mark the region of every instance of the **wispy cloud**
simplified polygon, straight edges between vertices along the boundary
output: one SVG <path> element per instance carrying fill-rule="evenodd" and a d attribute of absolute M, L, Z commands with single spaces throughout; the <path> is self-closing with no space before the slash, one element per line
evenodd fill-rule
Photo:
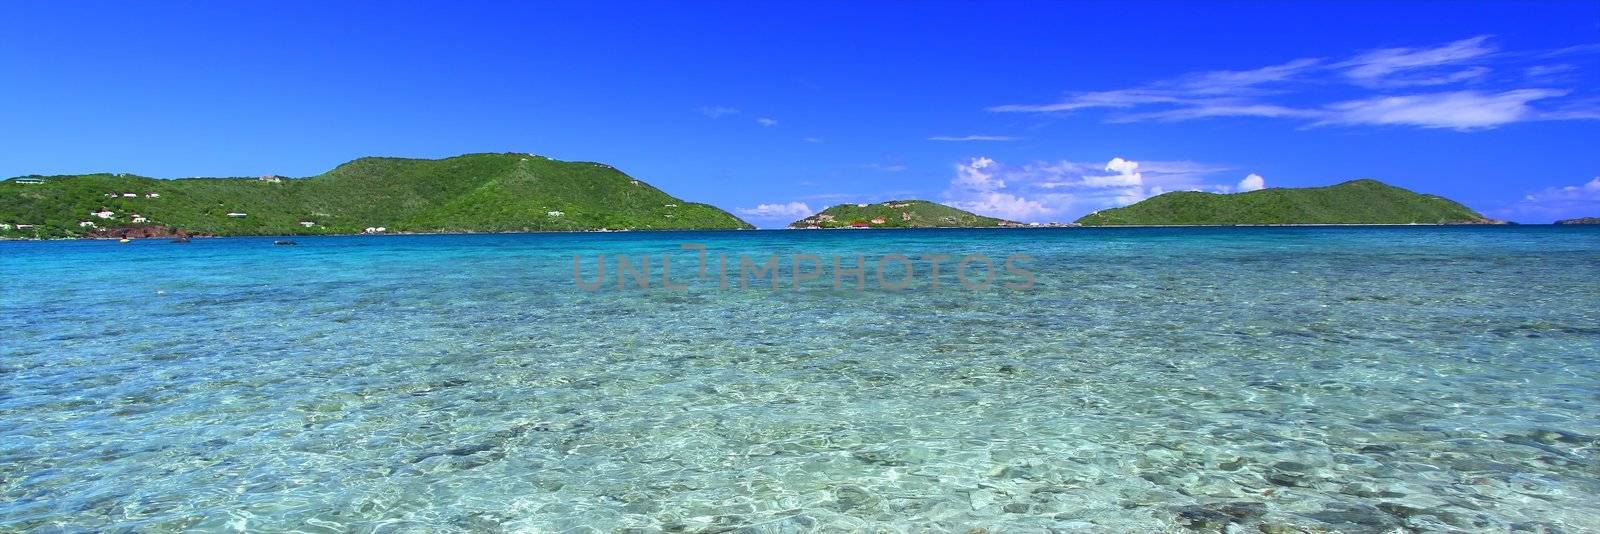
<path fill-rule="evenodd" d="M 770 127 L 778 125 L 778 121 L 774 119 L 766 117 L 760 117 L 756 119 L 757 123 L 764 127 Z"/>
<path fill-rule="evenodd" d="M 733 108 L 718 106 L 707 106 L 699 108 L 698 112 L 709 118 L 716 119 L 723 116 L 736 114 L 740 113 L 740 110 Z"/>
<path fill-rule="evenodd" d="M 859 198 L 862 195 L 851 193 L 818 193 L 820 194 L 808 195 L 800 198 L 804 200 L 831 201 L 836 201 Z"/>
<path fill-rule="evenodd" d="M 1385 48 L 1368 51 L 1333 66 L 1343 70 L 1343 74 L 1357 84 L 1378 87 L 1392 87 L 1441 85 L 1477 78 L 1487 74 L 1489 69 L 1482 67 L 1472 67 L 1456 70 L 1463 62 L 1482 58 L 1498 50 L 1488 42 L 1489 36 L 1481 35 L 1433 47 L 1407 48 Z M 1437 69 L 1451 69 L 1445 73 Z"/>
<path fill-rule="evenodd" d="M 805 137 L 801 139 L 804 142 L 814 144 L 822 143 L 824 141 L 820 138 L 816 137 Z"/>
<path fill-rule="evenodd" d="M 937 136 L 929 137 L 928 140 L 946 142 L 963 142 L 986 141 L 1012 141 L 1022 139 L 1018 137 L 991 135 L 967 135 L 965 136 Z"/>
<path fill-rule="evenodd" d="M 1120 123 L 1146 121 L 1152 120 L 1170 122 L 1216 117 L 1305 118 L 1311 119 L 1325 117 L 1325 112 L 1321 110 L 1303 109 L 1267 104 L 1252 104 L 1225 102 L 1194 102 L 1192 106 L 1166 110 L 1122 115 L 1110 119 L 1110 121 Z"/>
<path fill-rule="evenodd" d="M 1115 123 L 1155 121 L 1171 122 L 1223 117 L 1247 117 L 1298 120 L 1313 126 L 1340 125 L 1396 125 L 1469 131 L 1534 120 L 1572 120 L 1600 118 L 1600 104 L 1566 98 L 1573 90 L 1553 87 L 1489 87 L 1495 67 L 1530 59 L 1530 55 L 1502 53 L 1487 36 L 1478 36 L 1434 46 L 1383 48 L 1361 52 L 1343 60 L 1304 58 L 1250 70 L 1197 72 L 1130 88 L 1069 93 L 1058 102 L 1039 104 L 1009 104 L 990 107 L 989 111 L 1011 113 L 1063 113 L 1097 109 L 1113 111 L 1104 120 Z M 1523 66 L 1527 79 L 1571 71 L 1567 66 Z M 1394 95 L 1390 91 L 1441 86 L 1470 86 L 1474 88 Z M 1586 47 L 1572 47 L 1557 55 L 1589 53 Z M 1537 55 L 1533 59 L 1549 57 L 1549 53 Z"/>
<path fill-rule="evenodd" d="M 1075 93 L 1060 102 L 1045 104 L 1013 104 L 993 106 L 986 109 L 995 112 L 1061 112 L 1095 108 L 1128 108 L 1144 104 L 1183 103 L 1188 100 L 1169 91 L 1149 89 L 1126 89 L 1120 90 Z"/>
<path fill-rule="evenodd" d="M 763 203 L 751 208 L 740 208 L 736 210 L 742 215 L 754 218 L 768 219 L 781 218 L 799 218 L 811 215 L 814 211 L 804 202 L 795 201 L 784 203 Z"/>
<path fill-rule="evenodd" d="M 1524 76 L 1531 80 L 1538 81 L 1557 79 L 1564 79 L 1566 74 L 1576 71 L 1578 69 L 1575 65 L 1563 63 L 1556 64 L 1544 64 L 1527 67 L 1524 71 Z"/>
<path fill-rule="evenodd" d="M 867 163 L 860 166 L 863 168 L 885 172 L 904 172 L 908 167 L 902 164 Z"/>
<path fill-rule="evenodd" d="M 1541 112 L 1528 104 L 1533 101 L 1565 96 L 1570 91 L 1549 89 L 1521 89 L 1492 94 L 1470 91 L 1379 97 L 1336 103 L 1328 107 L 1323 118 L 1312 125 L 1345 124 L 1406 125 L 1428 128 L 1449 128 L 1459 130 L 1483 129 L 1520 121 L 1541 119 Z"/>

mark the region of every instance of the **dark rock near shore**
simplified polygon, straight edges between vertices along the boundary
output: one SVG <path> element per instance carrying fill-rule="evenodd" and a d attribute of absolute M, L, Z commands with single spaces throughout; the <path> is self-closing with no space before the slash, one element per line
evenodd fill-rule
<path fill-rule="evenodd" d="M 1383 510 L 1371 505 L 1352 503 L 1334 503 L 1320 511 L 1308 515 L 1308 517 L 1330 524 L 1343 529 L 1381 531 L 1401 526 L 1401 522 Z"/>
<path fill-rule="evenodd" d="M 86 236 L 90 239 L 132 239 L 178 237 L 197 237 L 205 235 L 190 233 L 182 229 L 158 225 L 98 228 Z"/>
<path fill-rule="evenodd" d="M 833 494 L 834 500 L 832 507 L 842 512 L 863 512 L 877 509 L 881 503 L 879 498 L 860 486 L 850 484 L 846 484 L 834 489 Z"/>
<path fill-rule="evenodd" d="M 1217 532 L 1224 530 L 1228 525 L 1237 523 L 1242 524 L 1255 521 L 1267 514 L 1267 504 L 1258 502 L 1240 501 L 1239 502 L 1217 503 L 1202 505 L 1183 506 L 1175 509 L 1180 523 L 1193 530 Z"/>

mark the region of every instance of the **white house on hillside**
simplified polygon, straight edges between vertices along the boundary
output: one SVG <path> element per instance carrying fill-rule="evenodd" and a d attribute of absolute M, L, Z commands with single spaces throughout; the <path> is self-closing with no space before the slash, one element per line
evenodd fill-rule
<path fill-rule="evenodd" d="M 103 219 L 110 219 L 114 217 L 115 213 L 109 210 L 103 210 L 105 209 L 95 212 L 91 212 L 91 215 Z"/>

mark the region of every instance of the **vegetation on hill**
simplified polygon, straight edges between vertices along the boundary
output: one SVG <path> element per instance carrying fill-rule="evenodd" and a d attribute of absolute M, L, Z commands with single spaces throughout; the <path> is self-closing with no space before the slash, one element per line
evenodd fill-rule
<path fill-rule="evenodd" d="M 871 204 L 841 204 L 830 207 L 816 214 L 790 224 L 790 228 L 828 228 L 855 227 L 884 228 L 982 227 L 992 227 L 1014 225 L 1019 223 L 978 215 L 955 208 L 924 200 L 898 200 Z"/>
<path fill-rule="evenodd" d="M 96 229 L 162 225 L 196 235 L 351 234 L 382 227 L 387 232 L 478 232 L 619 229 L 740 229 L 752 226 L 713 206 L 683 201 L 604 164 L 559 161 L 528 154 L 472 154 L 442 159 L 361 158 L 314 177 L 299 179 L 273 177 L 158 179 L 122 174 L 103 174 L 23 177 L 0 182 L 0 237 L 68 237 L 89 235 Z M 95 212 L 110 212 L 109 218 L 96 217 Z"/>
<path fill-rule="evenodd" d="M 1487 224 L 1496 222 L 1458 203 L 1442 197 L 1417 193 L 1370 179 L 1361 179 L 1326 187 L 1306 188 L 1274 188 L 1242 193 L 1170 192 L 1124 207 L 1099 211 L 1081 218 L 1076 222 L 1088 226 L 1123 225 L 1255 225 L 1278 224 Z"/>
<path fill-rule="evenodd" d="M 1584 217 L 1580 218 L 1560 220 L 1555 221 L 1554 224 L 1561 225 L 1587 225 L 1600 224 L 1600 217 Z"/>

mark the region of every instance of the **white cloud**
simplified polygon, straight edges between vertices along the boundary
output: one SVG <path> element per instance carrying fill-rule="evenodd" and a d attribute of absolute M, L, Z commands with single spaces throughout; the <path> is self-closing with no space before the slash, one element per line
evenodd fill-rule
<path fill-rule="evenodd" d="M 944 195 L 948 204 L 982 214 L 1026 221 L 1071 220 L 1077 215 L 1094 210 L 1130 204 L 1166 191 L 1179 190 L 1231 190 L 1231 185 L 1211 183 L 1205 177 L 1231 169 L 1225 166 L 1187 161 L 1137 161 L 1120 157 L 1097 163 L 1066 161 L 1038 162 L 1015 166 L 1005 165 L 986 157 L 976 157 L 954 166 L 954 174 Z"/>
<path fill-rule="evenodd" d="M 1115 157 L 1105 165 L 1104 170 L 1115 172 L 1119 174 L 1130 174 L 1135 172 L 1139 165 L 1137 162 L 1126 160 L 1120 157 Z"/>
<path fill-rule="evenodd" d="M 707 117 L 714 119 L 727 115 L 737 114 L 740 112 L 738 109 L 718 106 L 707 106 L 699 108 L 699 112 Z"/>
<path fill-rule="evenodd" d="M 1027 199 L 1010 193 L 989 192 L 978 196 L 962 200 L 955 200 L 950 203 L 955 207 L 983 215 L 997 217 L 1012 220 L 1025 220 L 1050 214 L 1054 212 L 1039 201 Z"/>
<path fill-rule="evenodd" d="M 753 208 L 738 208 L 737 210 L 740 214 L 756 218 L 802 218 L 815 213 L 806 203 L 796 201 L 797 202 L 760 204 Z"/>
<path fill-rule="evenodd" d="M 965 190 L 977 192 L 991 192 L 1005 187 L 1005 182 L 997 177 L 993 172 L 986 170 L 995 165 L 994 160 L 982 156 L 971 159 L 969 163 L 956 165 L 956 176 L 952 179 L 951 185 Z"/>
<path fill-rule="evenodd" d="M 1138 172 L 1139 163 L 1114 156 L 1102 169 L 1113 174 L 1107 175 L 1086 175 L 1081 177 L 1080 185 L 1093 188 L 1105 188 L 1112 187 L 1119 188 L 1142 187 L 1143 183 L 1142 173 Z"/>
<path fill-rule="evenodd" d="M 1012 141 L 1020 139 L 1019 137 L 988 135 L 968 135 L 966 136 L 939 136 L 929 137 L 928 140 L 934 141 L 957 142 L 984 141 Z"/>
<path fill-rule="evenodd" d="M 1600 201 L 1600 176 L 1582 185 L 1576 186 L 1552 187 L 1527 195 L 1524 200 L 1533 201 L 1589 200 Z"/>
<path fill-rule="evenodd" d="M 1242 179 L 1236 186 L 1238 191 L 1245 192 L 1261 190 L 1265 188 L 1264 178 L 1257 173 L 1251 173 Z"/>
<path fill-rule="evenodd" d="M 778 121 L 774 119 L 766 117 L 761 117 L 756 119 L 757 123 L 764 127 L 771 127 L 777 125 Z"/>
<path fill-rule="evenodd" d="M 1491 128 L 1509 123 L 1537 119 L 1541 113 L 1528 104 L 1533 101 L 1564 96 L 1569 91 L 1549 89 L 1521 89 L 1492 94 L 1468 91 L 1399 96 L 1388 96 L 1342 102 L 1330 105 L 1327 116 L 1314 125 L 1340 124 L 1407 125 L 1429 128 L 1448 128 L 1463 130 Z"/>
<path fill-rule="evenodd" d="M 816 137 L 805 137 L 801 139 L 804 142 L 814 144 L 822 143 L 824 141 L 820 138 Z"/>
<path fill-rule="evenodd" d="M 980 156 L 955 165 L 955 174 L 945 195 L 947 202 L 952 206 L 984 215 L 1016 220 L 1027 220 L 1051 214 L 1055 211 L 1037 199 L 1029 199 L 1015 193 L 1003 191 L 1007 186 L 1006 181 L 999 177 L 999 165 L 990 158 Z"/>
<path fill-rule="evenodd" d="M 1524 198 L 1505 209 L 1498 210 L 1497 215 L 1514 218 L 1519 217 L 1539 217 L 1553 219 L 1573 217 L 1600 216 L 1600 177 L 1596 177 L 1586 183 L 1578 185 L 1551 187 L 1526 194 Z"/>

